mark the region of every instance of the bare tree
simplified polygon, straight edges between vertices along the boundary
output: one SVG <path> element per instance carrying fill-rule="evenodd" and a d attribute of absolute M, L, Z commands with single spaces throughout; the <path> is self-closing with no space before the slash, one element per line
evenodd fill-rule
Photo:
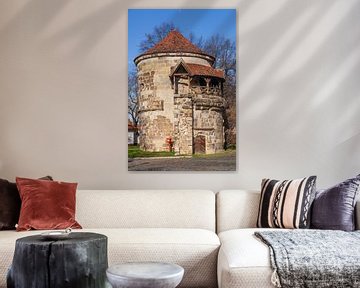
<path fill-rule="evenodd" d="M 203 44 L 202 49 L 209 54 L 215 57 L 216 61 L 214 65 L 216 69 L 217 68 L 224 70 L 226 76 L 235 74 L 236 70 L 236 46 L 235 42 L 222 36 L 218 34 L 212 36 Z"/>
<path fill-rule="evenodd" d="M 133 70 L 128 72 L 128 117 L 135 127 L 137 127 L 139 121 L 138 114 L 138 97 L 137 92 L 138 94 L 138 89 L 137 72 Z"/>
<path fill-rule="evenodd" d="M 188 39 L 191 43 L 198 47 L 202 49 L 202 48 L 204 45 L 204 40 L 202 36 L 198 37 L 194 34 L 195 33 L 190 32 Z"/>
<path fill-rule="evenodd" d="M 171 22 L 165 22 L 160 25 L 155 27 L 151 33 L 147 33 L 145 34 L 145 38 L 140 44 L 140 52 L 144 52 L 149 49 L 151 48 L 160 41 L 165 38 L 166 35 L 172 30 L 176 29 L 175 25 Z"/>
<path fill-rule="evenodd" d="M 224 92 L 223 95 L 227 104 L 223 115 L 225 128 L 225 148 L 236 144 L 236 46 L 235 42 L 218 34 L 215 34 L 205 41 L 201 47 L 205 52 L 215 57 L 216 61 L 214 64 L 215 68 L 223 69 L 225 74 Z"/>

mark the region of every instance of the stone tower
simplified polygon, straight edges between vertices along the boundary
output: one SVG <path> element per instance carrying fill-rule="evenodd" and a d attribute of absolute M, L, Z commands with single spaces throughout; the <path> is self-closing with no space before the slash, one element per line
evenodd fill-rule
<path fill-rule="evenodd" d="M 225 103 L 223 93 L 224 71 L 212 68 L 215 58 L 205 53 L 199 48 L 194 45 L 179 32 L 173 29 L 164 39 L 148 50 L 134 59 L 138 69 L 139 137 L 140 149 L 148 151 L 165 151 L 169 149 L 169 142 L 174 142 L 172 147 L 178 155 L 183 154 L 204 153 L 208 154 L 223 151 L 224 141 L 224 125 L 223 115 Z"/>

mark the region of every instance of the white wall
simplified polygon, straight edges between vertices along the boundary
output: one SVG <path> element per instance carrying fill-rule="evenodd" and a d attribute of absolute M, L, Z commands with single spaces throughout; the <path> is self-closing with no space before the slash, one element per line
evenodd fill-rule
<path fill-rule="evenodd" d="M 150 1 L 98 0 L 41 0 L 17 1 L 5 0 L 0 2 L 0 177 L 12 180 L 17 176 L 38 177 L 49 173 L 57 179 L 79 182 L 80 188 L 92 189 L 103 188 L 208 188 L 214 190 L 229 188 L 258 188 L 263 177 L 287 178 L 300 177 L 312 174 L 318 175 L 318 186 L 323 187 L 360 172 L 360 0 L 354 0 L 284 0 L 168 1 L 154 0 Z M 127 8 L 238 8 L 238 170 L 230 173 L 127 172 Z"/>

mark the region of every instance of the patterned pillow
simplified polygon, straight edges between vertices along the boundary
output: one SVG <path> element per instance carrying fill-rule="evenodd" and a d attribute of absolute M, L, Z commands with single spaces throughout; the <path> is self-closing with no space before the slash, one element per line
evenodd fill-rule
<path fill-rule="evenodd" d="M 263 179 L 261 186 L 261 195 L 257 223 L 257 227 L 270 228 L 287 228 L 291 229 L 296 228 L 308 228 L 310 223 L 310 207 L 315 195 L 316 185 L 316 176 L 311 176 L 306 178 L 291 180 L 283 180 L 283 181 L 267 179 Z"/>

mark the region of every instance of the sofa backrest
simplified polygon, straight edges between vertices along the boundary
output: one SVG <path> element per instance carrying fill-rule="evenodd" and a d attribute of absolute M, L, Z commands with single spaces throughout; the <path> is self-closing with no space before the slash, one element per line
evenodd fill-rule
<path fill-rule="evenodd" d="M 200 228 L 215 231 L 215 193 L 208 190 L 78 190 L 76 196 L 76 220 L 85 228 Z"/>
<path fill-rule="evenodd" d="M 228 230 L 242 228 L 252 228 L 256 227 L 256 223 L 259 203 L 260 199 L 260 191 L 234 190 L 224 190 L 216 193 L 217 219 L 217 233 Z"/>
<path fill-rule="evenodd" d="M 234 190 L 224 190 L 216 193 L 217 221 L 217 233 L 228 230 L 243 228 L 255 228 L 256 226 L 260 197 L 260 191 Z M 357 200 L 355 211 L 356 230 L 360 230 L 360 199 Z"/>

